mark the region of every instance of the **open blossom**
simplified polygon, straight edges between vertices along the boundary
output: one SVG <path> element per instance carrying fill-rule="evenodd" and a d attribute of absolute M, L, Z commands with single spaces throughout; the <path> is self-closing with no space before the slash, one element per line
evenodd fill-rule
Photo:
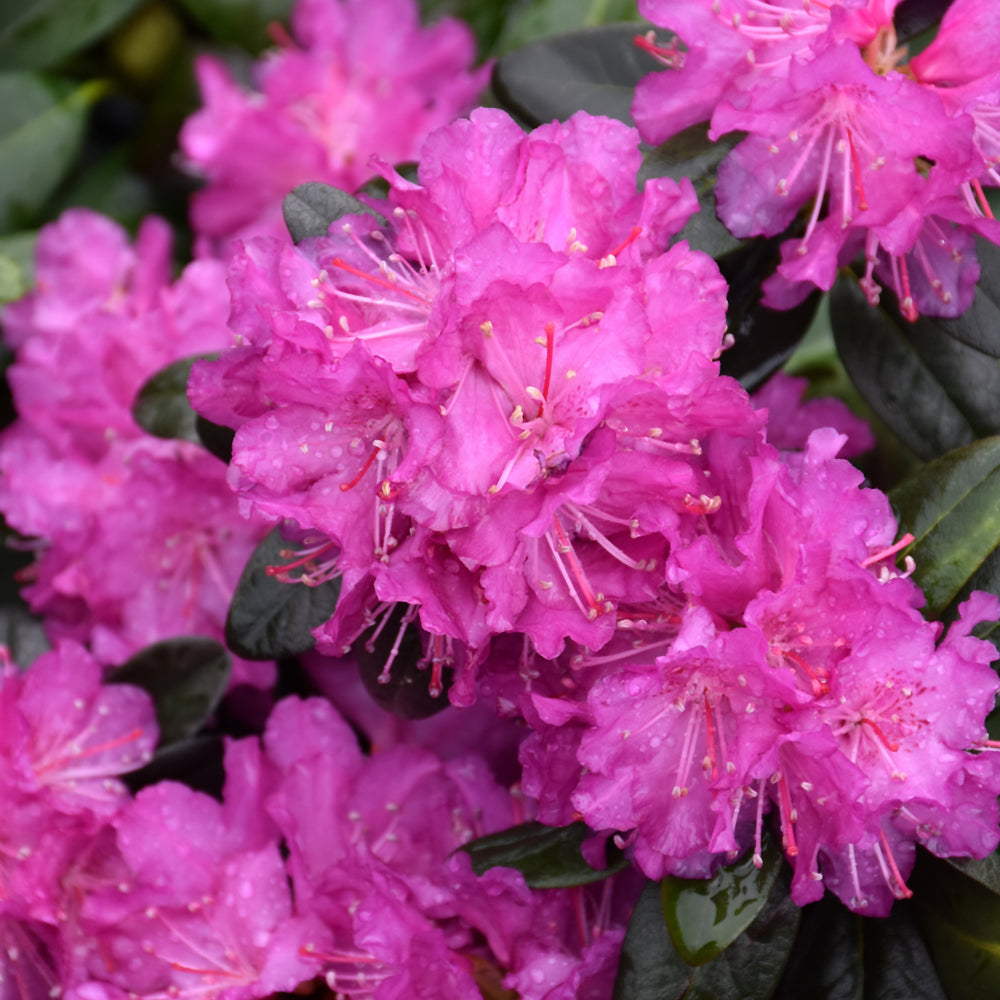
<path fill-rule="evenodd" d="M 783 309 L 800 302 L 814 288 L 830 289 L 837 269 L 863 251 L 867 265 L 862 286 L 874 304 L 883 283 L 895 291 L 904 315 L 958 316 L 970 303 L 978 272 L 972 234 L 1000 240 L 980 184 L 992 166 L 996 49 L 987 29 L 970 46 L 976 57 L 960 69 L 954 54 L 989 15 L 974 1 L 947 18 L 937 50 L 904 67 L 906 52 L 896 48 L 892 16 L 896 3 L 783 4 L 691 0 L 671 5 L 650 0 L 642 9 L 655 23 L 676 29 L 686 48 L 662 49 L 652 39 L 641 42 L 669 67 L 639 84 L 634 111 L 645 139 L 661 142 L 685 126 L 710 118 L 712 138 L 734 130 L 749 133 L 721 164 L 717 191 L 720 217 L 736 236 L 777 235 L 788 227 L 802 209 L 810 209 L 802 232 L 784 243 L 777 273 L 765 283 L 765 303 Z M 695 103 L 685 98 L 693 91 L 701 95 Z"/>
<path fill-rule="evenodd" d="M 209 259 L 190 264 L 174 284 L 169 282 L 170 238 L 165 222 L 146 219 L 133 246 L 120 226 L 89 210 L 68 211 L 40 233 L 36 254 L 37 288 L 3 311 L 4 332 L 17 352 L 8 374 L 19 419 L 0 438 L 0 506 L 9 525 L 30 540 L 38 558 L 26 572 L 26 597 L 52 637 L 86 642 L 102 663 L 120 663 L 148 643 L 177 635 L 204 634 L 221 638 L 230 598 L 244 564 L 263 533 L 263 525 L 242 519 L 226 486 L 223 465 L 192 442 L 159 440 L 145 433 L 132 418 L 133 398 L 146 380 L 173 360 L 226 347 L 233 337 L 226 324 L 229 309 L 222 265 Z M 267 683 L 272 665 L 237 666 L 238 677 Z"/>
<path fill-rule="evenodd" d="M 280 47 L 255 67 L 257 91 L 248 91 L 236 83 L 221 61 L 203 55 L 195 66 L 206 106 L 187 121 L 180 135 L 181 148 L 193 169 L 205 176 L 209 184 L 192 199 L 192 220 L 196 232 L 221 251 L 232 237 L 281 232 L 281 203 L 286 194 L 300 182 L 321 181 L 352 191 L 373 175 L 369 160 L 373 154 L 395 163 L 414 160 L 426 135 L 469 109 L 486 84 L 490 67 L 471 70 L 475 42 L 466 25 L 448 18 L 424 29 L 415 0 L 299 0 L 292 12 L 292 35 L 279 38 Z"/>

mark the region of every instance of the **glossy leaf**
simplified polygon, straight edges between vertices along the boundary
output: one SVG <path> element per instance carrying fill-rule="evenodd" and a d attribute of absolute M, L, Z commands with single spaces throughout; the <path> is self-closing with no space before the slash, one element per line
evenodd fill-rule
<path fill-rule="evenodd" d="M 203 725 L 215 709 L 228 684 L 232 663 L 224 647 L 214 640 L 202 637 L 182 637 L 159 642 L 137 653 L 111 674 L 110 681 L 135 685 L 147 691 L 154 700 L 160 733 L 159 747 L 166 746 L 193 736 Z"/>
<path fill-rule="evenodd" d="M 687 128 L 663 144 L 646 153 L 638 176 L 641 183 L 653 177 L 668 177 L 677 181 L 686 176 L 691 182 L 699 201 L 700 209 L 689 221 L 678 237 L 687 241 L 691 246 L 717 258 L 743 245 L 743 241 L 733 236 L 718 219 L 715 208 L 715 189 L 719 164 L 743 136 L 730 134 L 713 143 L 708 137 L 708 122 Z"/>
<path fill-rule="evenodd" d="M 793 309 L 781 311 L 772 310 L 762 304 L 762 281 L 777 265 L 780 237 L 768 240 L 762 239 L 753 240 L 718 258 L 719 269 L 729 285 L 727 327 L 734 340 L 733 345 L 723 352 L 721 363 L 722 372 L 738 379 L 750 392 L 758 387 L 790 357 L 806 333 L 815 317 L 821 297 L 817 291 Z"/>
<path fill-rule="evenodd" d="M 644 75 L 663 67 L 651 56 L 633 43 L 637 28 L 634 24 L 615 24 L 583 28 L 541 39 L 514 50 L 499 60 L 494 71 L 493 87 L 502 105 L 533 127 L 553 119 L 566 120 L 579 110 L 615 118 L 633 124 L 630 111 L 635 86 Z"/>
<path fill-rule="evenodd" d="M 235 431 L 230 428 L 210 422 L 198 413 L 195 417 L 195 431 L 199 442 L 211 453 L 227 464 L 231 461 Z"/>
<path fill-rule="evenodd" d="M 371 634 L 379 627 L 375 626 L 354 644 L 351 652 L 358 664 L 362 681 L 371 698 L 385 710 L 403 718 L 418 719 L 429 717 L 451 706 L 446 694 L 453 672 L 448 667 L 443 671 L 441 691 L 436 694 L 431 691 L 431 674 L 425 656 L 421 631 L 416 622 L 403 622 L 410 608 L 404 604 L 398 604 L 390 614 L 389 619 L 372 641 Z M 385 670 L 387 662 L 391 665 L 387 674 Z"/>
<path fill-rule="evenodd" d="M 888 920 L 864 920 L 864 1000 L 948 1000 L 925 943 L 916 924 L 911 907 L 904 903 L 896 903 Z"/>
<path fill-rule="evenodd" d="M 103 36 L 140 4 L 141 0 L 5 0 L 0 7 L 0 65 L 9 70 L 25 70 L 49 68 Z"/>
<path fill-rule="evenodd" d="M 870 307 L 856 279 L 841 276 L 831 294 L 831 319 L 837 346 L 848 373 L 872 409 L 914 453 L 926 461 L 986 435 L 1000 432 L 1000 409 L 995 404 L 1000 395 L 1000 365 L 994 358 L 948 335 L 940 325 L 925 318 L 909 324 L 886 307 Z"/>
<path fill-rule="evenodd" d="M 502 33 L 497 43 L 498 54 L 502 54 L 547 36 L 580 28 L 615 22 L 640 21 L 636 0 L 534 0 L 513 7 L 505 20 Z"/>
<path fill-rule="evenodd" d="M 666 927 L 659 885 L 651 883 L 645 888 L 634 910 L 625 938 L 614 991 L 614 1000 L 770 1000 L 781 979 L 795 940 L 801 911 L 789 898 L 789 871 L 782 869 L 766 904 L 747 929 L 714 959 L 698 966 L 690 966 L 677 954 Z"/>
<path fill-rule="evenodd" d="M 122 775 L 122 779 L 133 794 L 145 787 L 163 781 L 177 781 L 193 789 L 221 799 L 225 781 L 224 756 L 225 745 L 222 737 L 213 734 L 196 736 L 158 748 L 152 760 L 144 768 Z"/>
<path fill-rule="evenodd" d="M 366 213 L 372 216 L 379 225 L 386 225 L 385 218 L 345 191 L 320 182 L 309 182 L 296 186 L 285 198 L 283 204 L 284 219 L 292 239 L 297 243 L 307 238 L 326 235 L 330 225 L 342 216 Z"/>
<path fill-rule="evenodd" d="M 916 913 L 938 975 L 949 1000 L 982 1000 L 996 995 L 1000 977 L 1000 897 L 985 886 L 934 859 L 925 856 L 921 858 L 911 879 Z"/>
<path fill-rule="evenodd" d="M 893 19 L 899 44 L 904 44 L 912 38 L 935 25 L 944 15 L 953 0 L 903 0 L 895 10 Z"/>
<path fill-rule="evenodd" d="M 737 863 L 720 869 L 712 879 L 684 879 L 669 876 L 662 882 L 662 900 L 665 921 L 673 944 L 680 957 L 690 965 L 700 966 L 714 959 L 738 937 L 754 920 L 767 902 L 782 862 L 781 853 L 772 841 L 763 850 L 763 867 L 757 869 L 750 854 Z"/>
<path fill-rule="evenodd" d="M 801 1000 L 807 996 L 827 1000 L 864 1000 L 863 935 L 864 920 L 846 909 L 835 896 L 828 894 L 817 902 L 803 908 L 797 937 L 788 963 L 773 1000 Z"/>
<path fill-rule="evenodd" d="M 914 578 L 926 593 L 928 614 L 934 618 L 951 604 L 991 556 L 1000 543 L 1000 437 L 991 437 L 954 451 L 930 463 L 890 492 L 890 499 L 900 519 L 901 529 L 912 533 L 916 538 L 906 552 L 915 559 Z"/>
<path fill-rule="evenodd" d="M 612 847 L 606 869 L 594 869 L 584 858 L 581 852 L 582 843 L 595 835 L 583 822 L 577 822 L 565 827 L 552 827 L 533 821 L 472 841 L 461 848 L 471 856 L 473 869 L 478 876 L 493 867 L 508 867 L 520 870 L 530 888 L 565 888 L 599 881 L 629 866 L 621 851 Z"/>
<path fill-rule="evenodd" d="M 191 406 L 187 396 L 187 385 L 192 365 L 196 360 L 218 357 L 213 354 L 185 358 L 172 363 L 149 378 L 140 389 L 133 404 L 133 417 L 140 426 L 151 435 L 162 438 L 186 440 L 201 443 L 196 424 L 197 415 Z"/>
<path fill-rule="evenodd" d="M 1000 247 L 982 238 L 977 238 L 976 244 L 981 273 L 972 304 L 961 316 L 955 319 L 928 320 L 930 324 L 937 326 L 948 335 L 994 358 L 1000 358 Z"/>
<path fill-rule="evenodd" d="M 75 88 L 69 83 L 29 73 L 0 73 L 0 231 L 22 227 L 34 218 L 73 164 L 82 138 L 88 107 L 107 90 L 103 83 L 94 81 Z"/>
<path fill-rule="evenodd" d="M 311 630 L 324 622 L 333 614 L 340 591 L 340 579 L 329 581 L 318 586 L 279 581 L 266 569 L 289 561 L 289 545 L 283 539 L 279 528 L 275 528 L 260 543 L 245 567 L 233 596 L 226 622 L 226 642 L 230 649 L 238 655 L 251 660 L 268 660 L 297 655 L 311 649 L 315 642 Z"/>
<path fill-rule="evenodd" d="M 949 858 L 944 861 L 961 872 L 966 877 L 974 880 L 996 895 L 1000 897 L 1000 853 L 995 852 L 981 859 L 963 858 Z"/>
<path fill-rule="evenodd" d="M 256 53 L 270 44 L 267 28 L 273 21 L 288 25 L 293 0 L 179 0 L 182 7 L 219 41 L 235 44 Z"/>

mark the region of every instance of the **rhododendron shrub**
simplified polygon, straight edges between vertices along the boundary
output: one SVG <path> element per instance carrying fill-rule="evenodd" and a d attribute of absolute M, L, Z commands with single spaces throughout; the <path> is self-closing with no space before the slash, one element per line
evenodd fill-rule
<path fill-rule="evenodd" d="M 24 294 L 5 291 L 18 266 L 0 231 L 0 294 L 12 417 L 0 434 L 0 500 L 24 603 L 0 607 L 0 998 L 262 998 L 291 993 L 347 998 L 788 998 L 830 995 L 831 981 L 929 1000 L 993 995 L 1000 807 L 997 656 L 1000 432 L 995 138 L 997 13 L 981 0 L 928 3 L 863 0 L 645 0 L 635 8 L 655 26 L 596 25 L 616 4 L 579 11 L 583 30 L 537 38 L 536 8 L 470 0 L 456 8 L 471 19 L 422 22 L 411 0 L 298 0 L 258 61 L 202 53 L 194 65 L 203 103 L 181 127 L 176 168 L 201 178 L 175 260 L 170 224 L 150 215 L 132 228 L 83 207 L 25 218 L 39 230 Z M 237 0 L 245 25 L 191 3 L 191 23 L 220 43 L 262 24 Z M 489 74 L 500 105 L 472 107 Z M 35 120 L 0 160 L 45 131 Z M 145 12 L 107 50 L 124 53 Z"/>

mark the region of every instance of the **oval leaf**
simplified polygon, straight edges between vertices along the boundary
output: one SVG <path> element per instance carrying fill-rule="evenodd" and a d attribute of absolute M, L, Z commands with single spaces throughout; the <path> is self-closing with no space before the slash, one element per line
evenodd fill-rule
<path fill-rule="evenodd" d="M 121 779 L 133 794 L 145 787 L 163 781 L 174 781 L 182 783 L 191 788 L 221 799 L 226 778 L 224 766 L 225 741 L 220 735 L 200 735 L 158 748 L 152 760 L 144 768 L 122 775 Z"/>
<path fill-rule="evenodd" d="M 533 127 L 554 119 L 565 120 L 581 109 L 595 115 L 605 115 L 632 124 L 631 109 L 635 86 L 643 76 L 663 68 L 650 54 L 637 47 L 633 40 L 640 28 L 633 24 L 612 24 L 585 28 L 540 39 L 505 55 L 494 68 L 493 87 L 502 105 Z"/>
<path fill-rule="evenodd" d="M 915 559 L 914 578 L 926 594 L 928 614 L 934 618 L 947 608 L 1000 544 L 1000 436 L 977 441 L 929 463 L 888 494 L 904 530 L 913 534 L 915 540 L 906 552 Z"/>
<path fill-rule="evenodd" d="M 136 395 L 132 411 L 136 423 L 155 437 L 186 440 L 201 443 L 196 425 L 197 415 L 189 403 L 187 395 L 187 384 L 192 365 L 196 360 L 217 358 L 218 354 L 207 354 L 181 359 L 162 369 L 147 380 Z"/>
<path fill-rule="evenodd" d="M 928 320 L 948 335 L 994 358 L 1000 358 L 1000 247 L 977 236 L 976 244 L 981 273 L 972 304 L 961 316 L 955 319 Z"/>
<path fill-rule="evenodd" d="M 163 641 L 148 647 L 133 656 L 110 676 L 111 682 L 131 684 L 145 689 L 153 698 L 160 732 L 159 747 L 166 746 L 193 736 L 202 726 L 215 709 L 227 686 L 231 669 L 231 661 L 224 647 L 214 640 L 201 637 L 183 637 Z"/>
<path fill-rule="evenodd" d="M 341 189 L 319 182 L 309 182 L 296 186 L 283 200 L 283 212 L 285 223 L 293 240 L 298 243 L 306 238 L 326 235 L 331 224 L 346 215 L 369 214 L 381 225 L 387 224 L 385 218 L 356 198 Z"/>
<path fill-rule="evenodd" d="M 831 298 L 831 321 L 837 346 L 847 372 L 871 408 L 917 456 L 927 461 L 985 435 L 1000 432 L 1000 409 L 995 406 L 1000 393 L 1000 367 L 995 359 L 949 336 L 938 324 L 923 318 L 912 325 L 892 314 L 888 307 L 870 307 L 857 281 L 843 275 L 834 286 Z"/>
<path fill-rule="evenodd" d="M 260 543 L 245 567 L 231 602 L 225 628 L 227 645 L 239 656 L 252 660 L 268 660 L 297 655 L 311 649 L 315 642 L 311 631 L 330 618 L 335 609 L 340 589 L 340 578 L 316 586 L 280 581 L 268 573 L 267 569 L 289 561 L 289 546 L 283 539 L 279 528 L 275 528 Z"/>
<path fill-rule="evenodd" d="M 26 227 L 47 201 L 74 161 L 82 138 L 89 106 L 106 91 L 106 85 L 98 81 L 88 83 L 74 89 L 67 83 L 28 73 L 0 73 L 0 231 Z"/>
<path fill-rule="evenodd" d="M 554 827 L 531 821 L 470 842 L 461 848 L 470 855 L 474 872 L 479 876 L 492 867 L 515 868 L 523 874 L 530 888 L 562 888 L 582 885 L 602 880 L 629 866 L 621 851 L 616 849 L 606 868 L 596 870 L 584 859 L 581 848 L 584 842 L 595 835 L 583 822 L 577 822 L 565 827 Z"/>
<path fill-rule="evenodd" d="M 431 677 L 423 646 L 422 633 L 417 623 L 403 619 L 412 611 L 408 605 L 398 604 L 392 611 L 386 624 L 373 628 L 376 637 L 362 636 L 354 645 L 352 651 L 358 663 L 363 684 L 371 697 L 385 710 L 406 719 L 419 719 L 431 716 L 451 706 L 446 694 L 454 672 L 450 668 L 443 671 L 441 690 L 435 693 L 430 689 Z"/>
<path fill-rule="evenodd" d="M 29 667 L 37 657 L 51 648 L 41 623 L 31 615 L 27 608 L 20 604 L 0 604 L 0 645 L 8 650 L 11 661 L 24 670 Z"/>
<path fill-rule="evenodd" d="M 782 861 L 780 852 L 768 837 L 763 850 L 763 865 L 759 870 L 753 863 L 752 853 L 736 864 L 720 869 L 710 880 L 669 877 L 662 882 L 662 899 L 665 922 L 672 941 L 679 955 L 690 965 L 701 966 L 715 958 L 746 930 L 764 907 L 774 886 Z"/>
<path fill-rule="evenodd" d="M 0 14 L 0 64 L 9 70 L 44 69 L 53 65 L 101 37 L 138 6 L 141 0 L 4 0 Z"/>
<path fill-rule="evenodd" d="M 231 461 L 235 430 L 209 421 L 199 414 L 195 414 L 195 430 L 198 441 L 212 454 L 227 464 Z"/>

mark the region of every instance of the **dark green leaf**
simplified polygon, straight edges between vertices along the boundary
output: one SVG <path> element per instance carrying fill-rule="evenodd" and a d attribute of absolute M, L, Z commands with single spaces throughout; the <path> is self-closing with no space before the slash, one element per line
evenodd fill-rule
<path fill-rule="evenodd" d="M 636 0 L 531 0 L 517 4 L 506 18 L 497 45 L 497 53 L 502 54 L 547 36 L 580 28 L 615 22 L 640 21 Z"/>
<path fill-rule="evenodd" d="M 864 1000 L 947 1000 L 925 943 L 918 929 L 910 906 L 904 903 L 896 903 L 889 919 L 864 921 Z"/>
<path fill-rule="evenodd" d="M 714 143 L 708 137 L 708 123 L 703 123 L 682 131 L 663 144 L 645 154 L 638 180 L 642 183 L 653 177 L 668 177 L 678 181 L 685 177 L 691 181 L 699 201 L 700 211 L 694 214 L 677 238 L 686 240 L 691 246 L 717 258 L 743 245 L 743 241 L 731 235 L 718 218 L 715 209 L 715 188 L 719 164 L 743 136 L 730 133 Z"/>
<path fill-rule="evenodd" d="M 159 746 L 165 746 L 193 736 L 202 726 L 215 709 L 227 686 L 231 669 L 230 658 L 222 645 L 214 640 L 202 637 L 181 637 L 156 643 L 137 653 L 111 675 L 111 682 L 136 685 L 147 691 L 154 700 L 160 733 Z"/>
<path fill-rule="evenodd" d="M 388 621 L 373 640 L 371 636 L 376 626 L 354 644 L 352 652 L 358 663 L 363 684 L 372 698 L 385 710 L 403 718 L 418 719 L 433 715 L 449 707 L 450 703 L 445 694 L 451 683 L 453 671 L 449 668 L 443 671 L 441 691 L 431 691 L 431 677 L 423 646 L 423 634 L 417 623 L 411 621 L 413 610 L 405 604 L 398 604 L 391 613 Z"/>
<path fill-rule="evenodd" d="M 698 970 L 685 964 L 674 951 L 664 920 L 659 882 L 650 881 L 644 888 L 633 910 L 623 943 L 616 979 L 613 1000 L 676 1000 L 684 996 Z"/>
<path fill-rule="evenodd" d="M 915 539 L 908 552 L 916 562 L 914 577 L 926 594 L 928 615 L 937 616 L 952 602 L 1000 543 L 1000 436 L 975 442 L 932 461 L 890 492 L 890 499 L 899 517 L 902 529 L 913 534 Z"/>
<path fill-rule="evenodd" d="M 36 230 L 24 232 L 8 234 L 0 236 L 0 254 L 12 261 L 19 271 L 26 290 L 34 284 L 34 257 L 38 234 Z"/>
<path fill-rule="evenodd" d="M 134 794 L 143 788 L 161 781 L 177 781 L 193 789 L 221 799 L 225 780 L 224 757 L 225 744 L 223 738 L 217 735 L 201 735 L 159 748 L 151 761 L 141 769 L 122 775 L 122 780 Z"/>
<path fill-rule="evenodd" d="M 1000 897 L 984 885 L 936 859 L 925 855 L 920 857 L 910 883 L 914 891 L 914 908 L 941 983 L 949 1000 L 981 1000 L 997 996 L 1000 989 Z"/>
<path fill-rule="evenodd" d="M 972 305 L 957 319 L 941 319 L 928 321 L 948 334 L 975 349 L 996 358 L 1000 358 L 1000 247 L 982 238 L 977 238 L 976 243 L 981 272 Z"/>
<path fill-rule="evenodd" d="M 140 4 L 141 0 L 5 0 L 0 9 L 0 65 L 9 70 L 47 69 L 101 37 Z"/>
<path fill-rule="evenodd" d="M 13 662 L 23 669 L 28 667 L 37 657 L 51 648 L 40 622 L 21 604 L 0 604 L 0 646 L 6 647 Z"/>
<path fill-rule="evenodd" d="M 727 316 L 728 331 L 734 339 L 734 344 L 722 353 L 721 366 L 723 373 L 739 379 L 743 385 L 751 391 L 759 386 L 787 361 L 808 330 L 815 316 L 821 297 L 819 292 L 814 293 L 796 307 L 782 311 L 771 310 L 762 304 L 762 281 L 776 267 L 781 237 L 766 240 L 761 238 L 750 241 L 718 258 L 720 270 L 729 285 Z"/>
<path fill-rule="evenodd" d="M 0 231 L 24 227 L 45 204 L 74 161 L 83 133 L 88 108 L 107 88 L 102 82 L 94 81 L 74 89 L 70 84 L 29 73 L 0 73 Z"/>
<path fill-rule="evenodd" d="M 172 363 L 149 378 L 140 389 L 133 404 L 133 417 L 144 430 L 156 437 L 201 442 L 196 427 L 196 415 L 187 398 L 187 385 L 192 365 L 196 360 L 218 357 L 213 354 L 185 358 Z"/>
<path fill-rule="evenodd" d="M 627 867 L 628 863 L 621 851 L 616 850 L 606 869 L 595 869 L 585 860 L 581 852 L 582 843 L 595 834 L 583 823 L 577 822 L 565 827 L 553 827 L 532 821 L 470 842 L 461 848 L 471 856 L 473 869 L 478 876 L 493 867 L 514 868 L 521 872 L 530 888 L 561 888 L 582 885 L 601 880 Z"/>
<path fill-rule="evenodd" d="M 912 38 L 936 24 L 945 13 L 953 0 L 903 0 L 896 9 L 894 16 L 894 23 L 899 44 L 904 44 Z"/>
<path fill-rule="evenodd" d="M 782 864 L 781 852 L 769 837 L 763 851 L 763 866 L 758 870 L 750 853 L 739 862 L 721 869 L 710 879 L 684 879 L 669 876 L 662 882 L 662 900 L 665 921 L 675 949 L 682 959 L 690 965 L 701 966 L 715 958 L 746 930 L 766 904 Z"/>
<path fill-rule="evenodd" d="M 307 238 L 326 235 L 331 224 L 346 215 L 369 214 L 383 227 L 386 223 L 385 218 L 345 191 L 319 182 L 309 182 L 296 186 L 285 198 L 283 204 L 284 219 L 292 239 L 297 243 Z"/>
<path fill-rule="evenodd" d="M 828 893 L 817 902 L 803 908 L 798 935 L 787 967 L 773 1000 L 801 1000 L 806 997 L 815 997 L 824 1000 L 862 1000 L 864 987 L 862 919 L 845 908 L 836 897 Z"/>
<path fill-rule="evenodd" d="M 995 403 L 1000 394 L 1000 366 L 995 359 L 949 336 L 936 322 L 923 318 L 911 325 L 890 310 L 891 294 L 885 292 L 886 306 L 871 307 L 856 280 L 841 275 L 832 291 L 831 318 L 837 346 L 849 375 L 870 406 L 914 453 L 926 461 L 988 434 L 1000 432 L 1000 410 Z"/>
<path fill-rule="evenodd" d="M 208 31 L 219 41 L 235 44 L 252 52 L 257 52 L 271 44 L 267 29 L 273 21 L 287 25 L 294 0 L 179 0 L 180 4 Z"/>
<path fill-rule="evenodd" d="M 297 655 L 310 649 L 316 643 L 311 630 L 329 619 L 335 609 L 340 589 L 339 578 L 316 586 L 280 581 L 268 573 L 267 569 L 295 559 L 282 537 L 280 528 L 275 528 L 262 541 L 247 563 L 233 597 L 226 622 L 226 641 L 232 651 L 246 659 L 267 660 Z"/>
<path fill-rule="evenodd" d="M 195 429 L 198 441 L 211 453 L 227 464 L 231 461 L 233 443 L 236 433 L 230 428 L 213 423 L 196 413 L 195 424 Z"/>
<path fill-rule="evenodd" d="M 1000 897 L 1000 854 L 995 852 L 982 859 L 962 858 L 951 858 L 945 859 L 948 864 L 962 872 L 967 877 L 972 879 L 985 887 L 996 895 Z"/>
<path fill-rule="evenodd" d="M 579 110 L 615 118 L 633 124 L 630 111 L 635 85 L 648 73 L 662 68 L 651 55 L 637 47 L 633 41 L 638 29 L 635 24 L 616 24 L 585 28 L 535 41 L 506 55 L 498 62 L 494 72 L 493 86 L 502 104 L 530 125 L 535 126 L 554 119 L 565 120 Z"/>
<path fill-rule="evenodd" d="M 634 910 L 625 938 L 615 986 L 614 1000 L 770 1000 L 789 960 L 799 923 L 800 910 L 791 900 L 789 893 L 790 878 L 787 869 L 782 869 L 766 904 L 746 930 L 712 960 L 703 965 L 690 966 L 676 953 L 665 923 L 660 890 L 655 882 L 646 886 Z M 824 995 L 801 993 L 799 997 Z"/>
<path fill-rule="evenodd" d="M 801 913 L 800 908 L 789 898 L 790 874 L 786 866 L 764 908 L 747 930 L 713 961 L 696 968 L 691 988 L 684 996 L 684 1000 L 770 1000 L 778 986 L 788 962 L 796 938 Z"/>
<path fill-rule="evenodd" d="M 481 53 L 489 53 L 493 48 L 512 9 L 523 6 L 522 0 L 419 0 L 423 22 L 428 23 L 447 16 L 461 18 L 471 27 L 476 37 Z"/>

